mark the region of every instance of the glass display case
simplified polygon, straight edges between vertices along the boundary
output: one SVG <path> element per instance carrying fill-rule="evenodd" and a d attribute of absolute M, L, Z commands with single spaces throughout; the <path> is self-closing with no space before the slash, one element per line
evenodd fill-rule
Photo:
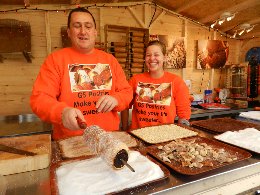
<path fill-rule="evenodd" d="M 247 99 L 247 65 L 245 64 L 236 64 L 228 66 L 227 65 L 226 84 L 226 88 L 229 89 L 229 98 L 238 99 Z"/>

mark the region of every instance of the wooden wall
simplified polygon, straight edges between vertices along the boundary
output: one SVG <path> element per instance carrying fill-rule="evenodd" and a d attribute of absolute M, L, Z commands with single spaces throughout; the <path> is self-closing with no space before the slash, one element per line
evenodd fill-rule
<path fill-rule="evenodd" d="M 32 63 L 27 63 L 22 54 L 13 54 L 3 55 L 5 59 L 0 65 L 0 115 L 12 115 L 32 113 L 29 104 L 29 99 L 33 83 L 44 59 L 49 53 L 62 47 L 61 36 L 60 31 L 62 26 L 66 26 L 68 13 L 62 11 L 58 12 L 38 11 L 19 11 L 17 12 L 8 12 L 0 14 L 0 19 L 16 19 L 30 23 L 31 27 L 32 57 L 33 55 Z M 219 33 L 207 29 L 188 20 L 182 19 L 167 11 L 158 8 L 154 17 L 154 21 L 149 28 L 150 34 L 154 34 L 169 35 L 169 37 L 185 37 L 186 49 L 186 55 L 187 61 L 185 69 L 175 69 L 170 70 L 186 79 L 191 80 L 192 84 L 192 89 L 191 93 L 201 93 L 207 86 L 208 81 L 211 80 L 210 87 L 211 88 L 224 86 L 224 71 L 218 70 L 196 70 L 196 53 L 197 49 L 196 40 L 204 39 L 217 39 L 226 40 L 226 37 L 221 37 Z M 108 7 L 96 8 L 89 8 L 96 19 L 99 35 L 97 41 L 104 41 L 104 26 L 107 24 L 144 28 L 148 28 L 152 16 L 154 12 L 154 8 L 149 5 L 140 5 L 129 8 Z M 230 53 L 228 61 L 229 64 L 236 64 L 244 61 L 246 52 L 257 43 L 255 41 L 243 42 L 231 39 L 227 39 L 230 47 Z M 45 9 L 52 9 L 54 5 L 45 5 Z"/>

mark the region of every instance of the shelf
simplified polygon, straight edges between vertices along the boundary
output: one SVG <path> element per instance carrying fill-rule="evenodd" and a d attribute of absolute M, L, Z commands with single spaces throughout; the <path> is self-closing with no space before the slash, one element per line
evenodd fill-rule
<path fill-rule="evenodd" d="M 149 31 L 148 29 L 132 27 L 121 26 L 113 25 L 105 25 L 105 46 L 106 46 L 105 50 L 115 56 L 121 65 L 128 79 L 135 74 L 143 73 L 146 69 L 144 60 L 145 54 L 145 48 L 149 40 Z"/>

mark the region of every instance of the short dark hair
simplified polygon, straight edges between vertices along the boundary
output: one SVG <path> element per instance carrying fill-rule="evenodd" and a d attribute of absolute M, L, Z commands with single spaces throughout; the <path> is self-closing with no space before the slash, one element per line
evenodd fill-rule
<path fill-rule="evenodd" d="M 166 53 L 166 47 L 164 43 L 158 40 L 153 40 L 149 42 L 146 48 L 150 47 L 148 46 L 156 45 L 160 47 L 163 54 L 165 55 Z"/>
<path fill-rule="evenodd" d="M 78 7 L 76 8 L 71 10 L 68 17 L 67 27 L 70 28 L 70 24 L 71 18 L 72 13 L 77 12 L 84 12 L 90 14 L 94 22 L 94 24 L 96 29 L 96 23 L 95 19 L 92 14 L 89 10 L 83 7 Z"/>

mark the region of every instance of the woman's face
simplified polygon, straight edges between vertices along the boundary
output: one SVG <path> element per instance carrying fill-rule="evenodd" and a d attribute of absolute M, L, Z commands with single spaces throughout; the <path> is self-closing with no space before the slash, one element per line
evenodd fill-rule
<path fill-rule="evenodd" d="M 73 12 L 71 16 L 70 29 L 69 27 L 67 31 L 69 36 L 71 40 L 72 46 L 80 52 L 83 53 L 90 53 L 93 49 L 95 44 L 95 40 L 97 36 L 97 31 L 96 31 L 94 22 L 90 14 L 83 12 Z"/>
<path fill-rule="evenodd" d="M 165 58 L 164 53 L 163 55 L 162 50 L 160 46 L 156 45 L 152 45 L 148 47 L 147 47 L 146 51 L 145 62 L 147 67 L 149 71 L 154 73 L 159 72 L 163 70 L 163 65 Z"/>

